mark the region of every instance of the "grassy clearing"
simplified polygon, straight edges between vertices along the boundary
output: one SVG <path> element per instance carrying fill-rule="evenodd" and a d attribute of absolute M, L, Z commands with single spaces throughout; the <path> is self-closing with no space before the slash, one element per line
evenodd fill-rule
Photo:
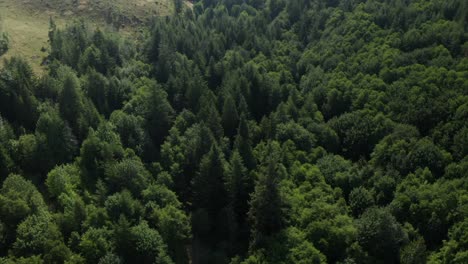
<path fill-rule="evenodd" d="M 172 0 L 0 0 L 0 17 L 2 20 L 3 30 L 9 34 L 10 40 L 10 50 L 0 58 L 2 62 L 4 58 L 10 58 L 13 56 L 23 56 L 29 61 L 35 73 L 40 74 L 45 70 L 41 65 L 43 59 L 47 56 L 47 52 L 42 52 L 43 48 L 48 49 L 49 45 L 48 40 L 49 19 L 52 17 L 58 26 L 62 26 L 71 21 L 81 18 L 93 25 L 105 26 L 107 22 L 125 29 L 125 31 L 130 31 L 140 24 L 145 22 L 153 16 L 163 16 L 172 14 L 174 8 Z"/>
<path fill-rule="evenodd" d="M 153 16 L 163 16 L 172 14 L 174 8 L 172 0 L 2 0 L 8 2 L 16 1 L 23 9 L 36 10 L 44 12 L 52 12 L 60 16 L 66 17 L 81 17 L 90 18 L 94 20 L 104 20 L 108 22 L 113 19 L 115 20 L 120 19 L 127 23 L 130 22 L 144 22 L 149 18 Z"/>
<path fill-rule="evenodd" d="M 2 58 L 9 58 L 13 56 L 23 56 L 30 62 L 35 73 L 42 73 L 41 63 L 46 54 L 40 50 L 44 47 L 48 47 L 48 39 L 49 17 L 47 14 L 33 13 L 18 8 L 3 1 L 4 2 L 0 2 L 0 15 L 3 21 L 3 29 L 9 34 L 10 40 L 10 48 L 7 53 L 2 56 Z"/>

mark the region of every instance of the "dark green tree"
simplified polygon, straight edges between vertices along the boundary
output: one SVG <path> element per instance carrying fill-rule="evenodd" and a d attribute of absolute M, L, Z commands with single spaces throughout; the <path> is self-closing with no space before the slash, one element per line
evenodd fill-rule
<path fill-rule="evenodd" d="M 144 118 L 145 122 L 145 127 L 148 132 L 151 139 L 155 146 L 158 147 L 163 143 L 164 139 L 168 134 L 168 132 L 172 124 L 174 116 L 174 111 L 173 109 L 167 100 L 167 93 L 162 90 L 156 83 L 149 83 L 150 86 L 144 86 L 140 88 L 136 96 L 133 97 L 124 107 L 125 112 Z"/>
<path fill-rule="evenodd" d="M 394 263 L 399 261 L 399 254 L 401 246 L 406 243 L 407 237 L 400 225 L 387 209 L 374 207 L 369 209 L 361 215 L 357 223 L 358 231 L 358 240 L 360 245 L 365 249 L 366 249 L 373 261 L 377 261 L 383 263 Z"/>
<path fill-rule="evenodd" d="M 265 247 L 269 239 L 283 228 L 285 227 L 285 216 L 282 210 L 285 205 L 278 186 L 280 180 L 278 171 L 280 166 L 277 159 L 273 156 L 270 156 L 266 162 L 263 169 L 258 175 L 258 179 L 255 185 L 255 189 L 251 197 L 248 215 L 251 225 L 251 243 L 250 247 L 252 250 Z M 270 142 L 267 152 L 274 155 L 272 152 L 271 144 Z"/>
<path fill-rule="evenodd" d="M 231 138 L 236 135 L 236 129 L 238 128 L 239 118 L 234 100 L 231 96 L 227 96 L 224 102 L 223 110 L 222 115 L 222 122 L 225 133 L 225 135 Z"/>
<path fill-rule="evenodd" d="M 66 163 L 72 161 L 77 153 L 77 140 L 73 134 L 71 129 L 61 118 L 57 110 L 53 108 L 49 108 L 42 113 L 36 125 L 36 132 L 35 134 L 38 141 L 38 150 L 39 154 L 38 159 L 40 162 L 41 171 L 46 172 L 53 168 L 54 166 Z"/>
<path fill-rule="evenodd" d="M 38 115 L 38 101 L 34 95 L 35 79 L 31 68 L 27 62 L 23 59 L 18 57 L 14 57 L 8 60 L 5 60 L 4 66 L 0 73 L 0 111 L 3 117 L 11 123 L 25 128 L 29 130 L 33 130 L 37 121 Z"/>
<path fill-rule="evenodd" d="M 87 134 L 89 127 L 96 127 L 99 121 L 99 118 L 93 105 L 88 102 L 84 97 L 80 87 L 80 83 L 75 74 L 69 69 L 64 68 L 63 79 L 63 89 L 59 97 L 59 107 L 61 115 L 66 122 L 68 123 L 79 140 L 82 140 Z"/>
<path fill-rule="evenodd" d="M 256 165 L 256 161 L 252 149 L 252 142 L 251 135 L 247 121 L 245 116 L 241 116 L 239 124 L 238 132 L 234 143 L 234 147 L 239 153 L 242 158 L 245 165 L 248 170 L 254 169 Z"/>
<path fill-rule="evenodd" d="M 219 148 L 215 144 L 206 155 L 202 159 L 200 165 L 200 171 L 193 180 L 192 184 L 193 192 L 193 206 L 196 208 L 204 208 L 214 214 L 218 212 L 227 204 L 227 198 L 225 186 L 225 161 Z"/>

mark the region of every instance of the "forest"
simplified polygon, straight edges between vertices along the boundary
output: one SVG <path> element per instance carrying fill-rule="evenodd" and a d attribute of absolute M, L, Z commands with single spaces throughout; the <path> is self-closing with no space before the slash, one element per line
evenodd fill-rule
<path fill-rule="evenodd" d="M 81 263 L 115 264 L 132 263 L 179 264 L 310 264 L 329 263 L 352 264 L 468 264 L 468 0 L 198 0 L 191 6 L 175 0 L 174 15 L 155 17 L 135 36 L 89 25 L 81 19 L 60 27 L 51 18 L 45 74 L 35 74 L 23 57 L 6 58 L 0 71 L 0 264 Z M 0 56 L 9 48 L 9 35 L 0 31 Z"/>

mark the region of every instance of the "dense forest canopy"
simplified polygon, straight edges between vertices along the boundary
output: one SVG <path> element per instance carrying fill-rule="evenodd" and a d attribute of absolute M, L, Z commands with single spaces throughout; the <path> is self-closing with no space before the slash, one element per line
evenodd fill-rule
<path fill-rule="evenodd" d="M 194 1 L 193 7 L 176 0 L 174 15 L 156 18 L 136 39 L 105 30 L 91 28 L 81 20 L 61 28 L 51 20 L 49 35 L 50 43 L 47 73 L 36 77 L 27 62 L 18 56 L 7 60 L 0 72 L 0 263 L 235 263 L 349 263 L 468 263 L 468 1 L 460 0 L 212 0 Z M 0 52 L 8 37 L 0 31 Z"/>

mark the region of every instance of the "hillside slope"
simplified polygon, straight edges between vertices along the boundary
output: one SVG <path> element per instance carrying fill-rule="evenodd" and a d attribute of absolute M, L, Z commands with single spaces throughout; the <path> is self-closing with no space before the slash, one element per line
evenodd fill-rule
<path fill-rule="evenodd" d="M 49 21 L 52 16 L 58 25 L 64 25 L 76 19 L 84 19 L 89 23 L 103 27 L 109 25 L 115 28 L 131 31 L 140 24 L 145 23 L 153 16 L 163 16 L 171 14 L 174 8 L 172 0 L 139 0 L 135 1 L 117 0 L 112 1 L 108 0 L 4 0 L 0 0 L 0 19 L 2 20 L 3 28 L 10 36 L 11 44 L 10 50 L 0 58 L 10 58 L 14 56 L 20 55 L 26 58 L 33 68 L 36 73 L 42 73 L 43 69 L 40 64 L 47 55 L 46 51 L 48 47 L 48 37 Z"/>

